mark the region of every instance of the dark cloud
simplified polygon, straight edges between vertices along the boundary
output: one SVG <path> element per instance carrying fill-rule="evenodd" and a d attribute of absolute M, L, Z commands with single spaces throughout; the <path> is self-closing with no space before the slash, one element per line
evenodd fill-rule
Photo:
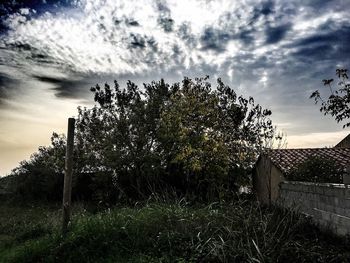
<path fill-rule="evenodd" d="M 250 21 L 250 24 L 254 24 L 261 16 L 267 16 L 271 15 L 275 12 L 274 9 L 275 4 L 274 1 L 265 1 L 258 4 L 258 5 L 254 7 L 252 14 L 252 17 Z"/>
<path fill-rule="evenodd" d="M 318 32 L 317 30 L 313 35 L 300 39 L 291 45 L 290 47 L 294 47 L 298 50 L 294 52 L 294 55 L 309 58 L 315 61 L 319 61 L 327 59 L 339 60 L 343 60 L 347 58 L 350 54 L 350 24 L 339 24 L 337 28 L 332 28 L 328 25 L 320 25 Z"/>
<path fill-rule="evenodd" d="M 8 86 L 12 84 L 13 84 L 13 79 L 12 79 L 7 75 L 8 74 L 0 73 L 0 99 L 3 98 L 8 98 L 9 94 L 9 91 Z"/>
<path fill-rule="evenodd" d="M 139 22 L 138 22 L 134 20 L 129 20 L 131 21 L 127 21 L 127 24 L 130 26 L 140 26 Z"/>
<path fill-rule="evenodd" d="M 240 33 L 238 33 L 237 38 L 246 45 L 250 45 L 254 43 L 255 39 L 254 34 L 254 30 L 247 30 L 244 29 L 240 30 Z"/>
<path fill-rule="evenodd" d="M 291 24 L 284 24 L 286 25 L 282 25 L 274 27 L 268 27 L 266 30 L 266 44 L 272 44 L 276 43 L 280 41 L 284 38 L 286 34 L 291 28 Z"/>
<path fill-rule="evenodd" d="M 166 4 L 166 3 L 162 1 L 158 1 L 157 4 L 158 11 L 160 11 L 160 12 L 169 14 L 170 13 L 170 9 L 169 8 Z"/>
<path fill-rule="evenodd" d="M 310 7 L 316 11 L 323 12 L 326 10 L 324 9 L 328 9 L 330 8 L 332 10 L 336 9 L 344 4 L 345 4 L 346 1 L 328 0 L 329 1 L 321 0 L 300 0 L 300 4 L 302 4 Z"/>
<path fill-rule="evenodd" d="M 193 48 L 197 45 L 198 41 L 196 36 L 191 32 L 191 27 L 190 25 L 186 23 L 182 23 L 177 30 L 177 34 L 179 38 L 180 38 L 185 42 L 188 47 Z"/>
<path fill-rule="evenodd" d="M 15 52 L 19 54 L 22 54 L 25 59 L 39 64 L 58 64 L 58 62 L 54 60 L 45 53 L 45 50 L 41 50 L 36 48 L 32 46 L 27 43 L 16 42 L 14 43 L 5 43 L 4 47 L 0 47 L 0 50 L 7 52 Z M 1 63 L 3 62 L 1 58 L 4 54 L 3 55 L 0 51 L 0 64 L 6 64 L 4 65 L 10 64 L 7 62 L 13 63 L 13 61 L 3 61 L 6 63 Z"/>
<path fill-rule="evenodd" d="M 20 12 L 20 9 L 25 8 L 29 8 L 35 10 L 35 13 L 31 14 L 30 18 L 36 17 L 48 11 L 53 12 L 58 11 L 62 8 L 71 7 L 75 5 L 75 0 L 44 0 L 46 1 L 40 0 L 7 0 L 0 2 L 0 34 L 4 34 L 9 29 L 5 21 L 8 16 L 12 14 Z"/>
<path fill-rule="evenodd" d="M 210 27 L 205 29 L 200 39 L 202 45 L 202 49 L 209 49 L 214 50 L 219 52 L 225 50 L 225 47 L 229 39 L 231 38 L 229 34 L 224 32 L 220 30 L 215 30 L 214 28 Z"/>
<path fill-rule="evenodd" d="M 34 75 L 33 77 L 38 80 L 43 82 L 53 84 L 55 87 L 51 89 L 55 91 L 55 96 L 59 98 L 70 98 L 81 99 L 82 97 L 86 97 L 86 95 L 91 85 L 91 80 L 85 79 L 80 79 L 76 80 L 72 79 L 45 76 Z"/>
<path fill-rule="evenodd" d="M 12 49 L 16 51 L 31 51 L 33 50 L 32 46 L 28 45 L 30 44 L 18 42 L 13 42 L 15 43 L 6 43 L 6 45 L 7 47 Z"/>
<path fill-rule="evenodd" d="M 325 44 L 319 43 L 319 44 L 307 47 L 300 48 L 300 49 L 293 53 L 294 56 L 305 60 L 305 62 L 309 61 L 310 62 L 315 62 L 315 58 L 318 61 L 320 61 L 332 58 L 335 50 L 333 46 L 329 44 Z"/>
<path fill-rule="evenodd" d="M 143 49 L 148 48 L 155 52 L 158 50 L 157 42 L 156 41 L 153 37 L 149 37 L 144 35 L 136 34 L 130 34 L 130 43 L 129 47 L 132 48 L 138 48 Z"/>
<path fill-rule="evenodd" d="M 46 1 L 40 0 L 8 0 L 10 1 L 5 1 L 0 4 L 0 16 L 3 16 L 17 12 L 22 8 L 28 8 L 35 9 L 37 13 L 42 13 L 50 9 L 55 8 L 68 7 L 73 6 L 75 5 L 75 1 L 71 0 L 44 0 Z"/>
<path fill-rule="evenodd" d="M 165 32 L 172 32 L 174 29 L 174 20 L 171 16 L 171 12 L 169 8 L 166 4 L 166 3 L 162 1 L 158 1 L 157 3 L 157 7 L 158 11 L 159 12 L 157 21 L 160 26 L 162 27 Z"/>
<path fill-rule="evenodd" d="M 200 37 L 200 41 L 203 51 L 208 49 L 216 51 L 220 53 L 226 51 L 226 46 L 230 40 L 238 39 L 240 41 L 246 46 L 253 45 L 255 41 L 255 37 L 254 35 L 256 31 L 255 27 L 251 28 L 240 28 L 239 33 L 233 33 L 229 31 L 221 29 L 216 29 L 212 27 L 209 27 L 205 29 Z"/>
<path fill-rule="evenodd" d="M 171 32 L 173 31 L 174 21 L 174 20 L 170 18 L 160 17 L 158 20 L 158 22 L 162 28 L 163 28 L 165 32 Z"/>
<path fill-rule="evenodd" d="M 327 34 L 320 34 L 320 33 L 312 35 L 312 36 L 304 38 L 297 42 L 297 46 L 303 46 L 316 45 L 321 43 L 325 43 L 335 42 L 339 41 L 339 37 L 338 33 L 334 32 L 331 32 Z"/>
<path fill-rule="evenodd" d="M 7 100 L 11 99 L 14 94 L 14 89 L 19 86 L 19 81 L 15 79 L 14 79 L 9 75 L 5 73 L 0 72 L 0 107 L 1 107 L 5 105 Z"/>
<path fill-rule="evenodd" d="M 130 37 L 130 41 L 131 47 L 136 48 L 145 48 L 146 46 L 146 41 L 145 37 L 142 36 L 138 34 L 131 34 Z"/>
<path fill-rule="evenodd" d="M 262 16 L 267 17 L 274 14 L 275 13 L 274 9 L 275 3 L 276 2 L 268 0 L 270 1 L 264 1 L 260 3 L 257 4 L 257 6 L 255 6 L 253 10 L 251 19 L 249 24 L 252 25 Z M 237 14 L 237 17 L 241 18 L 240 14 Z"/>
<path fill-rule="evenodd" d="M 260 13 L 266 16 L 274 13 L 274 5 L 275 5 L 274 1 L 265 1 L 267 2 L 263 2 L 260 10 Z"/>

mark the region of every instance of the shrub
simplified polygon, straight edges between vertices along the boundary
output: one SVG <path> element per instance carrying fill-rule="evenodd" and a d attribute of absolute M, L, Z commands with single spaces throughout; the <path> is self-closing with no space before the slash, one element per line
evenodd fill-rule
<path fill-rule="evenodd" d="M 113 203 L 117 201 L 133 201 L 144 200 L 154 193 L 175 192 L 177 196 L 183 196 L 200 200 L 210 200 L 228 198 L 243 184 L 248 184 L 250 171 L 257 156 L 263 147 L 263 142 L 272 138 L 275 130 L 270 119 L 271 111 L 263 108 L 251 97 L 247 99 L 236 94 L 234 90 L 227 86 L 219 79 L 216 89 L 212 89 L 211 84 L 206 77 L 193 79 L 186 78 L 180 83 L 169 85 L 163 80 L 144 85 L 144 89 L 140 89 L 133 83 L 129 81 L 123 90 L 116 81 L 113 89 L 107 84 L 102 88 L 98 85 L 92 88 L 96 105 L 91 108 L 78 108 L 78 115 L 76 123 L 75 149 L 75 158 L 73 194 L 78 198 Z M 64 165 L 65 137 L 53 134 L 51 146 L 39 148 L 38 153 L 33 154 L 30 160 L 22 162 L 13 174 L 21 178 L 16 192 L 23 196 L 38 198 L 48 197 L 47 189 L 60 189 Z M 54 197 L 60 199 L 56 193 Z"/>
<path fill-rule="evenodd" d="M 343 169 L 332 160 L 327 159 L 316 156 L 310 156 L 307 160 L 300 164 L 295 168 L 287 175 L 287 179 L 293 181 L 302 181 L 320 183 L 342 183 L 342 177 L 344 173 Z"/>

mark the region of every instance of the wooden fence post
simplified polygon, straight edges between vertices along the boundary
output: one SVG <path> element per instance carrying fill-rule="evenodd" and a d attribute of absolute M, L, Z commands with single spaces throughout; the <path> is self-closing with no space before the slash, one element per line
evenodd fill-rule
<path fill-rule="evenodd" d="M 67 143 L 66 152 L 65 163 L 65 167 L 64 171 L 65 173 L 64 178 L 63 201 L 63 221 L 62 232 L 64 236 L 66 234 L 68 229 L 68 225 L 70 221 L 71 209 L 71 197 L 72 183 L 73 161 L 74 134 L 75 123 L 75 119 L 73 118 L 69 118 L 68 121 Z"/>

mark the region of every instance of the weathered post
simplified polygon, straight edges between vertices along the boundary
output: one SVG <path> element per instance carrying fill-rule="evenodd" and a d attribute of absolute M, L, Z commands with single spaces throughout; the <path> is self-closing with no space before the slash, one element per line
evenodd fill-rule
<path fill-rule="evenodd" d="M 64 178 L 63 201 L 63 221 L 62 232 L 64 236 L 66 234 L 68 229 L 68 225 L 70 221 L 71 207 L 71 197 L 72 183 L 73 161 L 74 134 L 75 123 L 75 119 L 73 118 L 69 118 L 68 121 L 67 142 L 65 162 L 65 167 L 64 171 L 65 173 Z"/>

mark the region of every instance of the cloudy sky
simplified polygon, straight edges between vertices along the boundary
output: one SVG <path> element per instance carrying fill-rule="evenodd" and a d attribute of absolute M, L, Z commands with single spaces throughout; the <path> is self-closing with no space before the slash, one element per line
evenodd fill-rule
<path fill-rule="evenodd" d="M 21 1 L 11 0 L 0 5 L 0 175 L 4 175 L 17 165 L 18 161 L 25 159 L 41 145 L 48 145 L 52 131 L 61 133 L 66 132 L 65 126 L 68 117 L 74 116 L 78 105 L 92 106 L 92 97 L 88 89 L 97 83 L 110 82 L 116 78 L 121 84 L 129 79 L 139 84 L 162 78 L 169 82 L 179 82 L 184 76 L 195 77 L 210 75 L 214 84 L 216 78 L 220 77 L 240 94 L 253 96 L 260 104 L 272 110 L 274 123 L 287 135 L 288 147 L 313 147 L 332 146 L 348 133 L 330 117 L 323 116 L 309 98 L 312 91 L 319 88 L 325 96 L 328 92 L 322 85 L 322 78 L 335 78 L 335 68 L 350 68 L 350 0 L 344 0 L 169 0 L 43 0 Z"/>

